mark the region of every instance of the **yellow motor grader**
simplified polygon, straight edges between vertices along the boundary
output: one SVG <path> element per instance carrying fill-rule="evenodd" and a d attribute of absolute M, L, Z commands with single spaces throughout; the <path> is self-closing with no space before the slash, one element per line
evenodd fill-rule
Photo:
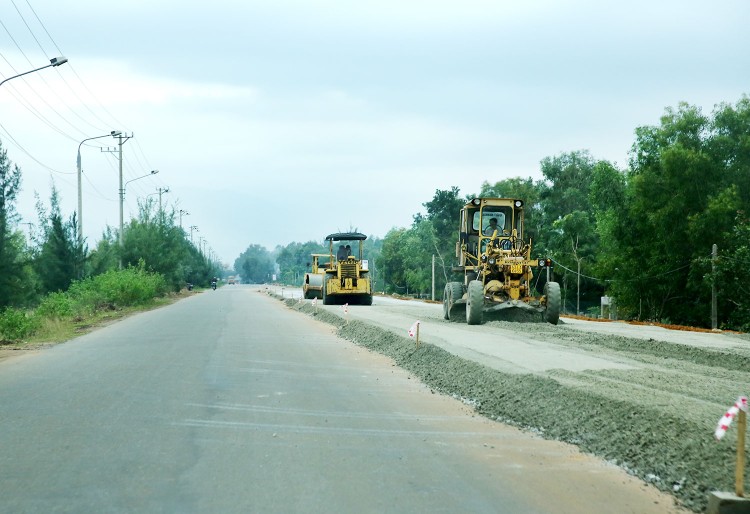
<path fill-rule="evenodd" d="M 481 324 L 486 319 L 503 319 L 499 312 L 509 309 L 520 309 L 542 313 L 543 319 L 552 324 L 558 324 L 561 301 L 559 283 L 546 281 L 543 296 L 536 295 L 532 286 L 533 268 L 551 268 L 551 259 L 531 259 L 532 240 L 523 240 L 523 200 L 500 198 L 474 198 L 463 207 L 460 213 L 459 239 L 456 244 L 456 256 L 459 265 L 453 267 L 454 272 L 463 274 L 463 281 L 448 282 L 444 294 L 444 318 L 453 321 L 465 321 L 471 325 Z"/>
<path fill-rule="evenodd" d="M 363 258 L 363 244 L 367 237 L 367 235 L 355 232 L 329 234 L 325 239 L 329 244 L 329 261 L 324 271 L 321 288 L 321 295 L 324 304 L 352 304 L 371 305 L 373 300 L 372 285 L 369 275 L 369 261 Z"/>

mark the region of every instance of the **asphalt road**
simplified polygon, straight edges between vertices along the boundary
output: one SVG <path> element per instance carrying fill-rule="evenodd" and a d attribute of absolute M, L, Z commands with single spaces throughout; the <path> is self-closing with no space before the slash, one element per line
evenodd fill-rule
<path fill-rule="evenodd" d="M 384 358 L 336 337 L 330 328 L 249 287 L 233 286 L 201 293 L 170 306 L 141 314 L 39 353 L 0 361 L 0 512 L 327 512 L 657 513 L 676 512 L 671 499 L 616 468 L 582 454 L 570 445 L 544 440 L 474 415 L 468 406 L 434 393 Z"/>

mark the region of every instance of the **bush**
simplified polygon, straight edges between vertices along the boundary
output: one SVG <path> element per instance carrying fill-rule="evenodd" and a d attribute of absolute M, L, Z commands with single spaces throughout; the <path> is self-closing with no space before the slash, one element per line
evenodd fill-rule
<path fill-rule="evenodd" d="M 56 292 L 46 295 L 36 310 L 36 315 L 52 318 L 66 318 L 74 316 L 74 303 L 67 293 Z"/>
<path fill-rule="evenodd" d="M 111 270 L 107 272 L 73 284 L 67 293 L 77 304 L 93 311 L 112 309 L 146 304 L 155 298 L 164 295 L 167 291 L 167 286 L 164 279 L 160 274 L 147 272 L 141 263 L 138 267 L 129 267 L 124 270 Z"/>
<path fill-rule="evenodd" d="M 139 266 L 117 271 L 114 270 L 73 283 L 67 291 L 63 293 L 58 292 L 48 294 L 42 301 L 36 310 L 36 315 L 50 319 L 60 319 L 81 318 L 93 315 L 97 312 L 147 304 L 155 298 L 164 294 L 168 288 L 165 281 L 161 275 L 144 271 L 143 266 Z"/>
<path fill-rule="evenodd" d="M 37 318 L 30 316 L 23 310 L 12 308 L 8 308 L 0 313 L 0 339 L 11 341 L 19 341 L 30 335 L 35 331 L 39 324 Z"/>

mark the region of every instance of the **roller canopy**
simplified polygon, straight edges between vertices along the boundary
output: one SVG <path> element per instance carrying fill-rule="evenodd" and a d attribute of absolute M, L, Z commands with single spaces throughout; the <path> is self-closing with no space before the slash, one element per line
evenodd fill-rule
<path fill-rule="evenodd" d="M 353 240 L 364 240 L 368 238 L 365 234 L 354 232 L 348 233 L 336 233 L 328 235 L 325 239 L 325 241 L 330 241 Z"/>

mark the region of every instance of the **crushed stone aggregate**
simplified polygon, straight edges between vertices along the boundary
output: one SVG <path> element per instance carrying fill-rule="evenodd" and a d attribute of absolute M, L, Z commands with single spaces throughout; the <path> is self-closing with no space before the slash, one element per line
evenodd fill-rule
<path fill-rule="evenodd" d="M 730 351 L 586 332 L 562 324 L 555 326 L 544 323 L 508 321 L 491 321 L 486 324 L 533 335 L 537 339 L 591 353 L 612 355 L 650 365 L 648 369 L 621 370 L 615 369 L 578 372 L 555 370 L 545 375 L 505 373 L 453 355 L 439 347 L 424 342 L 417 348 L 412 339 L 358 320 L 348 320 L 328 310 L 314 308 L 310 304 L 276 297 L 289 307 L 335 327 L 339 336 L 361 346 L 389 357 L 435 391 L 459 399 L 487 418 L 524 429 L 544 437 L 577 445 L 580 449 L 621 467 L 631 474 L 671 494 L 684 506 L 696 512 L 704 512 L 711 491 L 733 491 L 737 430 L 730 430 L 720 443 L 713 439 L 713 432 L 720 415 L 737 399 L 730 394 L 750 392 L 750 337 L 748 348 Z"/>

